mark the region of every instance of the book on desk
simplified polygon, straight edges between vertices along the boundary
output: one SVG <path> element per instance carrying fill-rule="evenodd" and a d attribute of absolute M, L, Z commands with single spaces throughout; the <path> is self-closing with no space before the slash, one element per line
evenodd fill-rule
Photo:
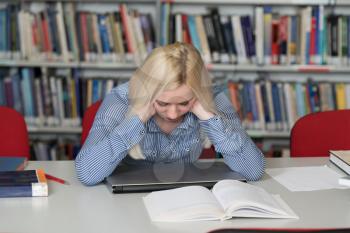
<path fill-rule="evenodd" d="M 25 157 L 4 156 L 1 156 L 0 159 L 0 171 L 9 171 L 20 170 L 24 170 L 28 162 L 28 159 Z"/>
<path fill-rule="evenodd" d="M 48 189 L 47 180 L 44 171 L 40 169 L 34 170 L 9 171 L 0 171 L 0 197 L 37 197 L 48 196 Z"/>
<path fill-rule="evenodd" d="M 292 218 L 297 219 L 298 217 L 278 195 L 271 195 L 262 188 L 246 183 L 235 180 L 222 180 L 215 184 L 212 191 L 202 186 L 190 186 L 162 191 L 156 191 L 151 193 L 144 197 L 144 203 L 147 211 L 152 221 L 159 222 L 199 221 L 202 220 L 226 220 L 235 217 L 270 218 Z"/>
<path fill-rule="evenodd" d="M 342 170 L 349 175 L 350 175 L 350 150 L 331 150 L 329 151 L 330 155 L 330 161 L 340 168 Z"/>

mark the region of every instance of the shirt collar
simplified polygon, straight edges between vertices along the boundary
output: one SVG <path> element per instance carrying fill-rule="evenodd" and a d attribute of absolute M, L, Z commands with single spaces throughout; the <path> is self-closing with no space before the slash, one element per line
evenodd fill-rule
<path fill-rule="evenodd" d="M 195 125 L 196 120 L 194 119 L 196 118 L 194 114 L 190 112 L 186 114 L 185 114 L 184 118 L 182 122 L 176 129 L 188 130 L 189 128 L 193 128 Z M 146 128 L 148 132 L 161 132 L 161 130 L 156 123 L 155 119 L 153 116 L 146 124 Z"/>

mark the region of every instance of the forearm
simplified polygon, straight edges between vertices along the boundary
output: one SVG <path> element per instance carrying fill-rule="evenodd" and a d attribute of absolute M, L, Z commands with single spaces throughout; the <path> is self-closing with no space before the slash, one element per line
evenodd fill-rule
<path fill-rule="evenodd" d="M 128 150 L 138 143 L 142 138 L 144 134 L 144 126 L 138 117 L 126 118 L 110 132 L 107 131 L 108 127 L 104 125 L 97 120 L 90 132 L 88 137 L 83 147 L 77 157 L 75 163 L 78 179 L 83 183 L 87 185 L 94 185 L 101 182 L 106 177 L 110 175 L 127 154 Z"/>
<path fill-rule="evenodd" d="M 206 121 L 201 121 L 201 126 L 208 136 L 210 141 L 213 143 L 216 151 L 222 154 L 227 164 L 231 169 L 240 173 L 245 176 L 249 180 L 256 180 L 260 179 L 264 172 L 265 162 L 264 156 L 249 137 L 241 126 L 238 119 L 230 119 L 226 125 L 220 117 L 216 116 Z"/>

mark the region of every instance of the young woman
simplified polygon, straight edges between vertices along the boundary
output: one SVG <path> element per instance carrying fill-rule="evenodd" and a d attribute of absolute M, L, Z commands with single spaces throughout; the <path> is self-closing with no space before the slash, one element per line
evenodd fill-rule
<path fill-rule="evenodd" d="M 121 161 L 129 164 L 167 162 L 190 163 L 196 161 L 202 152 L 203 146 L 214 145 L 216 151 L 222 154 L 225 162 L 231 169 L 240 173 L 250 180 L 258 180 L 263 174 L 265 161 L 263 155 L 255 145 L 243 129 L 239 119 L 227 97 L 212 87 L 211 80 L 199 53 L 192 45 L 181 43 L 177 43 L 154 49 L 144 62 L 142 66 L 136 70 L 129 82 L 116 87 L 107 95 L 97 113 L 89 135 L 75 161 L 77 175 L 81 182 L 87 185 L 93 185 L 99 183 L 113 172 Z"/>

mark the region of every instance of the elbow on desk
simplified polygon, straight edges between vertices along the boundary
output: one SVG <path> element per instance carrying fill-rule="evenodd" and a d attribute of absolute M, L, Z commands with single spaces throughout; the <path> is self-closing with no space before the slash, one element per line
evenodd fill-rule
<path fill-rule="evenodd" d="M 261 179 L 264 173 L 264 169 L 260 169 L 262 170 L 255 171 L 254 173 L 250 174 L 246 177 L 248 179 L 246 180 L 253 181 L 257 181 Z"/>
<path fill-rule="evenodd" d="M 239 165 L 237 164 L 227 163 L 231 170 L 235 171 L 239 173 L 245 177 L 248 181 L 257 181 L 261 179 L 263 177 L 265 169 L 265 160 L 264 156 L 260 156 L 259 159 L 244 161 L 246 162 Z"/>
<path fill-rule="evenodd" d="M 91 176 L 89 171 L 87 171 L 87 169 L 82 167 L 80 163 L 76 160 L 75 162 L 76 174 L 79 181 L 83 184 L 87 186 L 92 186 L 97 184 L 101 182 L 102 181 L 96 181 L 96 179 L 92 176 Z"/>
<path fill-rule="evenodd" d="M 84 176 L 79 174 L 78 172 L 77 174 L 78 180 L 83 184 L 87 186 L 93 186 L 99 183 L 101 182 L 97 182 Z"/>
<path fill-rule="evenodd" d="M 264 157 L 262 157 L 258 164 L 253 171 L 253 168 L 246 176 L 247 180 L 252 181 L 256 181 L 260 180 L 263 176 L 265 171 L 266 162 Z"/>

